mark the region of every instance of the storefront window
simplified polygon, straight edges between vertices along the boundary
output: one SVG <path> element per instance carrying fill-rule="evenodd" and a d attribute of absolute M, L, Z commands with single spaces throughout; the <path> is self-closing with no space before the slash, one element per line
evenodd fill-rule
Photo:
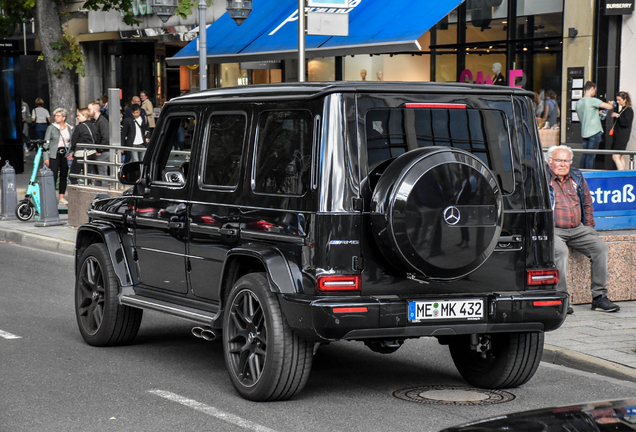
<path fill-rule="evenodd" d="M 466 17 L 466 43 L 502 40 L 506 40 L 507 36 L 508 18 L 508 0 L 502 0 L 498 6 L 490 6 L 491 2 L 477 1 L 467 2 Z"/>
<path fill-rule="evenodd" d="M 551 41 L 535 42 L 531 44 L 518 43 L 516 47 L 515 60 L 514 64 L 516 69 L 524 70 L 522 78 L 517 80 L 516 84 L 524 88 L 535 92 L 540 100 L 544 100 L 545 94 L 548 90 L 554 91 L 556 95 L 558 105 L 561 106 L 560 100 L 562 59 L 562 53 L 560 39 Z"/>
<path fill-rule="evenodd" d="M 457 55 L 456 51 L 448 53 L 437 53 L 435 57 L 435 82 L 457 82 Z"/>
<path fill-rule="evenodd" d="M 506 50 L 498 52 L 485 47 L 477 47 L 466 51 L 465 62 L 465 67 L 460 76 L 460 82 L 468 82 L 480 84 L 494 84 L 498 75 L 503 75 L 504 85 L 508 85 L 506 73 Z"/>
<path fill-rule="evenodd" d="M 226 87 L 242 85 L 249 85 L 248 70 L 239 68 L 239 63 L 225 63 L 220 65 L 220 75 L 221 87 Z"/>
<path fill-rule="evenodd" d="M 554 0 L 517 0 L 517 24 L 516 28 L 517 34 L 517 38 L 539 38 L 561 36 L 563 24 L 563 2 Z"/>
<path fill-rule="evenodd" d="M 436 34 L 436 45 L 444 45 L 455 44 L 458 42 L 457 35 L 457 31 L 458 13 L 459 7 L 451 12 L 439 22 L 435 26 L 434 30 Z"/>
<path fill-rule="evenodd" d="M 17 139 L 16 120 L 16 101 L 14 73 L 14 58 L 0 56 L 0 65 L 2 72 L 0 79 L 0 110 L 0 140 L 5 139 Z"/>
<path fill-rule="evenodd" d="M 308 62 L 307 70 L 308 74 L 308 81 L 335 81 L 335 57 L 324 58 L 314 59 Z"/>

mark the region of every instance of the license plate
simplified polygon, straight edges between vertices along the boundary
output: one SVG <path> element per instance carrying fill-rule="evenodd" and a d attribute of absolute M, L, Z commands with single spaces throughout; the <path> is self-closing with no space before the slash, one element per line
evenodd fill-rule
<path fill-rule="evenodd" d="M 423 320 L 454 319 L 477 320 L 483 318 L 483 300 L 479 299 L 474 299 L 470 300 L 447 300 L 425 301 L 413 301 L 409 302 L 408 320 L 414 322 L 418 322 Z"/>

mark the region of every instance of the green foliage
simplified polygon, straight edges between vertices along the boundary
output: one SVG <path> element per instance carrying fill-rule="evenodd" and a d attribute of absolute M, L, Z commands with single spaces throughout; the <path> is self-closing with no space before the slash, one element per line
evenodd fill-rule
<path fill-rule="evenodd" d="M 50 43 L 51 47 L 58 52 L 57 53 L 54 58 L 55 61 L 59 62 L 62 67 L 75 72 L 83 76 L 85 75 L 84 61 L 86 58 L 83 54 L 79 45 L 73 36 L 63 34 L 62 38 L 55 42 Z M 53 72 L 58 76 L 62 74 L 62 70 L 60 69 Z"/>
<path fill-rule="evenodd" d="M 33 12 L 35 5 L 35 0 L 0 0 L 0 10 L 2 10 L 2 14 L 0 16 L 0 37 L 9 37 L 13 35 L 16 26 L 21 24 L 29 20 L 33 17 Z"/>

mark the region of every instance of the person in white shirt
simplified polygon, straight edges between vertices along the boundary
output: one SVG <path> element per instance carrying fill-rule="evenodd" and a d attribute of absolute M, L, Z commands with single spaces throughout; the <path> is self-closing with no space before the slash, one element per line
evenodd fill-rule
<path fill-rule="evenodd" d="M 144 148 L 149 140 L 148 122 L 146 118 L 141 116 L 141 107 L 137 104 L 132 104 L 131 109 L 132 115 L 124 119 L 122 130 L 122 142 L 125 147 Z M 130 161 L 138 161 L 143 159 L 144 152 L 140 152 L 132 151 Z"/>
<path fill-rule="evenodd" d="M 35 131 L 38 139 L 44 139 L 45 134 L 48 126 L 51 121 L 49 111 L 45 108 L 43 108 L 44 99 L 38 98 L 35 101 L 36 107 L 32 113 L 32 121 L 35 122 Z"/>

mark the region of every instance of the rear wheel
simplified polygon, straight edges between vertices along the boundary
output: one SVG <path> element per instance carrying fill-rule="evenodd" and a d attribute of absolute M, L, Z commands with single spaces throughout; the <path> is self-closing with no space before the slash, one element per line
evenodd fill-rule
<path fill-rule="evenodd" d="M 244 276 L 238 280 L 230 292 L 224 316 L 223 335 L 224 352 L 226 364 L 232 383 L 240 395 L 248 400 L 259 401 L 269 401 L 289 399 L 303 388 L 308 378 L 313 358 L 313 344 L 305 341 L 293 333 L 282 315 L 276 295 L 271 292 L 266 276 L 260 272 Z"/>
<path fill-rule="evenodd" d="M 544 333 L 511 333 L 493 334 L 490 338 L 490 349 L 485 352 L 485 356 L 470 348 L 470 335 L 456 337 L 449 345 L 451 355 L 458 370 L 465 380 L 476 387 L 493 389 L 518 387 L 529 381 L 535 373 L 541 360 L 544 343 Z"/>
<path fill-rule="evenodd" d="M 94 346 L 110 346 L 126 344 L 134 339 L 140 327 L 143 310 L 120 305 L 118 299 L 118 282 L 105 245 L 100 243 L 89 246 L 82 255 L 80 268 L 76 277 L 75 294 L 75 300 L 76 316 L 80 332 L 87 343 Z"/>
<path fill-rule="evenodd" d="M 23 200 L 16 206 L 15 213 L 17 218 L 22 221 L 27 221 L 31 219 L 35 214 L 35 208 L 29 200 Z"/>

